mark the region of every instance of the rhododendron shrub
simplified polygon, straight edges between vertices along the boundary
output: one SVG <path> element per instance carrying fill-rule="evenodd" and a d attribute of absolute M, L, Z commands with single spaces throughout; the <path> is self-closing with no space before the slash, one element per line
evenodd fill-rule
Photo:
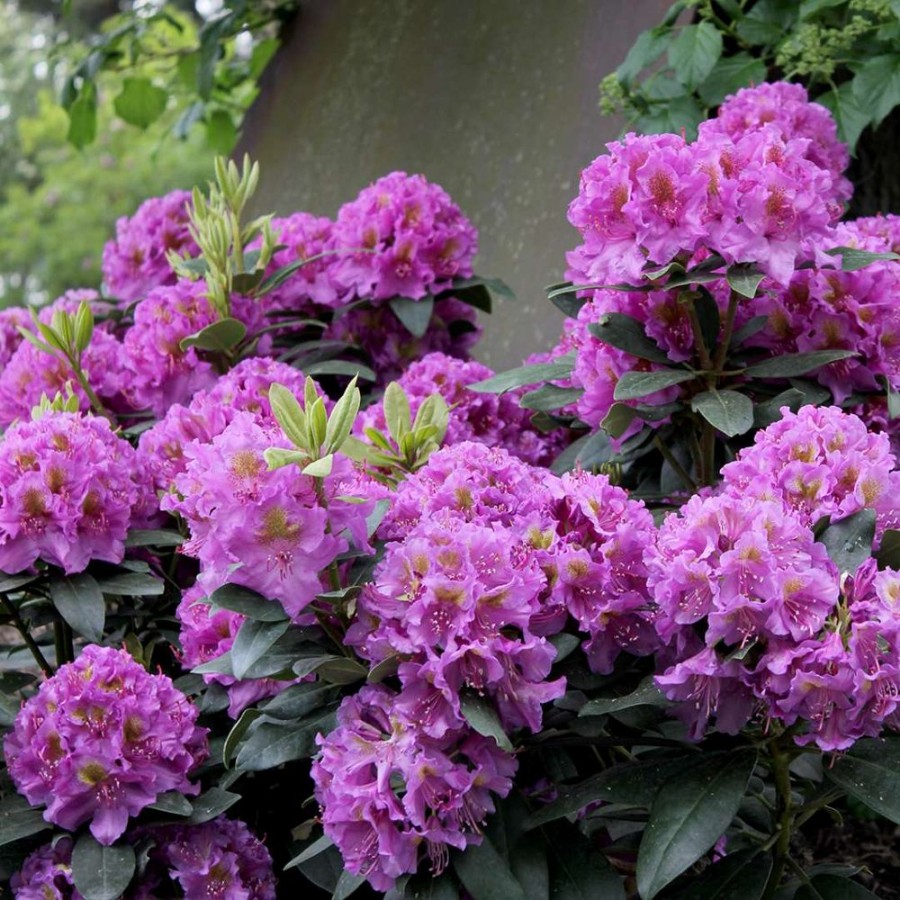
<path fill-rule="evenodd" d="M 504 285 L 472 274 L 477 232 L 444 189 L 399 171 L 378 180 L 329 219 L 304 213 L 245 221 L 258 170 L 219 161 L 209 192 L 160 198 L 121 223 L 103 258 L 107 294 L 71 292 L 34 316 L 11 310 L 0 318 L 0 612 L 5 640 L 0 696 L 7 780 L 0 803 L 1 875 L 16 898 L 245 900 L 361 894 L 400 898 L 763 898 L 872 896 L 832 859 L 810 859 L 808 834 L 832 808 L 853 815 L 847 795 L 900 824 L 900 471 L 896 463 L 898 218 L 840 221 L 850 188 L 832 118 L 793 84 L 741 90 L 689 141 L 676 135 L 626 135 L 586 169 L 568 213 L 581 241 L 568 257 L 570 282 L 549 289 L 567 318 L 557 345 L 500 374 L 468 356 L 480 332 L 476 315 Z"/>

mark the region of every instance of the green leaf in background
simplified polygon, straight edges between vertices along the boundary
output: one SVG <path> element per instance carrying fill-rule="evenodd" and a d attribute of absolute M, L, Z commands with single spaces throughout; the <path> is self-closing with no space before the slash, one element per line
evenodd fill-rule
<path fill-rule="evenodd" d="M 691 880 L 690 888 L 678 895 L 678 900 L 761 900 L 772 868 L 772 857 L 753 848 L 728 855 L 707 868 L 697 877 Z"/>
<path fill-rule="evenodd" d="M 867 111 L 876 126 L 887 116 L 896 105 L 900 104 L 900 56 L 892 53 L 869 58 L 859 70 L 852 82 L 853 95 L 860 109 Z"/>
<path fill-rule="evenodd" d="M 891 736 L 880 738 L 866 738 L 858 741 L 845 753 L 837 757 L 832 767 L 826 767 L 825 772 L 829 779 L 845 791 L 894 823 L 900 824 L 900 738 Z"/>
<path fill-rule="evenodd" d="M 20 794 L 10 793 L 0 801 L 0 848 L 21 839 L 51 828 L 51 824 L 45 821 L 40 810 L 32 807 Z"/>
<path fill-rule="evenodd" d="M 893 529 L 886 529 L 882 535 L 880 545 L 878 551 L 875 555 L 880 568 L 887 568 L 900 569 L 900 531 Z"/>
<path fill-rule="evenodd" d="M 842 246 L 830 249 L 825 252 L 832 256 L 841 256 L 841 270 L 846 271 L 855 271 L 864 268 L 874 261 L 881 260 L 895 261 L 900 260 L 900 255 L 890 252 L 881 253 L 868 251 L 856 248 Z"/>
<path fill-rule="evenodd" d="M 756 763 L 756 751 L 742 751 L 724 756 L 708 755 L 695 766 L 668 781 L 660 790 L 651 807 L 649 820 L 639 848 L 637 864 L 637 884 L 642 899 L 651 900 L 667 885 L 708 851 L 728 828 L 737 812 Z"/>
<path fill-rule="evenodd" d="M 635 690 L 628 694 L 612 698 L 597 698 L 586 703 L 579 712 L 579 717 L 603 715 L 609 713 L 644 705 L 659 706 L 665 706 L 669 704 L 657 686 L 653 677 L 649 676 L 641 682 Z"/>
<path fill-rule="evenodd" d="M 767 69 L 764 61 L 745 52 L 741 52 L 734 55 L 721 57 L 705 80 L 698 86 L 698 93 L 705 104 L 710 107 L 718 106 L 729 95 L 744 87 L 754 84 L 760 84 L 766 80 Z"/>
<path fill-rule="evenodd" d="M 102 846 L 89 834 L 85 834 L 77 840 L 72 852 L 72 876 L 75 887 L 86 900 L 117 900 L 125 890 L 133 877 L 136 866 L 135 850 L 127 843 L 115 844 L 111 846 Z"/>
<path fill-rule="evenodd" d="M 691 88 L 697 87 L 709 76 L 722 54 L 723 46 L 722 33 L 709 21 L 685 26 L 669 48 L 668 59 L 681 83 Z"/>
<path fill-rule="evenodd" d="M 469 385 L 469 390 L 486 393 L 502 393 L 526 385 L 566 378 L 571 374 L 573 367 L 573 360 L 561 360 L 557 362 L 531 365 L 518 367 L 498 374 L 486 380 Z"/>
<path fill-rule="evenodd" d="M 520 399 L 520 404 L 522 408 L 540 411 L 555 411 L 576 402 L 585 392 L 580 388 L 564 388 L 549 384 L 541 388 L 524 394 Z"/>
<path fill-rule="evenodd" d="M 645 69 L 659 58 L 666 49 L 671 40 L 670 34 L 664 29 L 658 27 L 644 31 L 640 34 L 628 52 L 624 60 L 615 72 L 621 81 L 628 83 L 632 81 Z"/>
<path fill-rule="evenodd" d="M 402 297 L 396 297 L 389 301 L 391 309 L 407 330 L 415 337 L 420 338 L 424 336 L 431 320 L 434 306 L 434 297 L 426 296 L 418 300 Z"/>
<path fill-rule="evenodd" d="M 50 582 L 50 592 L 52 603 L 65 622 L 77 633 L 93 643 L 97 643 L 102 639 L 106 613 L 106 606 L 102 591 L 96 580 L 86 572 L 70 576 L 61 575 Z"/>
<path fill-rule="evenodd" d="M 841 572 L 855 573 L 856 569 L 871 555 L 876 525 L 876 514 L 874 510 L 865 508 L 846 518 L 828 525 L 818 538 L 825 546 L 832 560 Z"/>
<path fill-rule="evenodd" d="M 683 382 L 692 380 L 697 377 L 696 373 L 682 369 L 665 369 L 667 370 L 644 372 L 626 372 L 619 378 L 614 390 L 614 399 L 620 401 L 642 398 Z"/>
<path fill-rule="evenodd" d="M 223 109 L 215 109 L 206 117 L 206 139 L 209 146 L 216 154 L 225 155 L 231 153 L 237 141 L 237 127 L 231 114 Z"/>
<path fill-rule="evenodd" d="M 99 581 L 100 590 L 105 594 L 128 596 L 162 596 L 165 586 L 163 581 L 150 573 L 133 572 L 121 571 Z"/>
<path fill-rule="evenodd" d="M 92 143 L 96 139 L 97 121 L 97 109 L 96 92 L 93 82 L 86 82 L 68 110 L 69 120 L 69 126 L 67 134 L 67 141 L 77 148 L 82 149 Z"/>
<path fill-rule="evenodd" d="M 455 855 L 453 864 L 455 871 L 463 885 L 474 900 L 528 900 L 522 885 L 511 870 L 508 862 L 489 838 L 485 836 L 480 845 L 471 845 L 463 852 Z"/>
<path fill-rule="evenodd" d="M 794 896 L 794 900 L 880 900 L 877 896 L 862 886 L 846 878 L 834 875 L 822 874 L 813 877 L 808 884 L 801 885 Z"/>
<path fill-rule="evenodd" d="M 606 858 L 586 839 L 574 829 L 554 827 L 543 829 L 542 836 L 547 844 L 550 864 L 551 884 L 551 895 L 554 900 L 625 900 L 625 889 L 621 878 L 614 872 Z"/>
<path fill-rule="evenodd" d="M 166 109 L 168 97 L 166 91 L 153 85 L 149 79 L 143 78 L 125 78 L 122 89 L 115 99 L 114 108 L 119 117 L 128 123 L 144 129 L 158 119 Z"/>
<path fill-rule="evenodd" d="M 748 432 L 753 426 L 753 404 L 749 397 L 736 391 L 724 390 L 710 390 L 698 394 L 691 399 L 691 408 L 722 433 L 730 438 Z"/>
<path fill-rule="evenodd" d="M 578 466 L 589 471 L 595 467 L 610 460 L 614 454 L 608 434 L 601 429 L 593 433 L 582 436 L 571 444 L 554 460 L 551 469 L 555 474 L 563 474 Z"/>
<path fill-rule="evenodd" d="M 835 118 L 838 128 L 839 138 L 847 144 L 850 152 L 854 152 L 859 136 L 872 119 L 870 111 L 860 105 L 855 96 L 853 85 L 853 80 L 816 97 L 816 101 L 831 111 Z"/>

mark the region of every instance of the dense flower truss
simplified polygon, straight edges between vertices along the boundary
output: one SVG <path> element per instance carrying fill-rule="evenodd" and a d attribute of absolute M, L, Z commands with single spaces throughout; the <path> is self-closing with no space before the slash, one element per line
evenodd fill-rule
<path fill-rule="evenodd" d="M 167 260 L 168 250 L 183 254 L 198 255 L 199 249 L 191 237 L 189 227 L 189 207 L 192 195 L 186 191 L 176 190 L 166 195 L 146 200 L 131 217 L 122 217 L 116 223 L 116 238 L 108 242 L 103 250 L 102 273 L 107 292 L 124 303 L 140 300 L 154 288 L 176 282 L 176 277 Z"/>
<path fill-rule="evenodd" d="M 134 516 L 142 511 L 148 499 L 134 448 L 114 433 L 106 419 L 89 415 L 48 412 L 36 421 L 19 422 L 8 429 L 0 442 L 0 570 L 10 573 L 25 570 L 39 559 L 61 567 L 68 573 L 82 571 L 93 558 L 118 563 L 124 556 L 124 539 Z"/>
<path fill-rule="evenodd" d="M 177 884 L 186 900 L 276 900 L 276 884 L 271 856 L 263 843 L 252 834 L 244 822 L 220 816 L 202 825 L 181 826 L 177 825 L 141 829 L 139 837 L 152 840 L 147 869 L 133 895 L 133 900 L 153 900 L 160 895 L 160 888 L 167 889 L 165 895 Z"/>
<path fill-rule="evenodd" d="M 16 900 L 83 900 L 83 896 L 75 889 L 72 877 L 71 862 L 73 843 L 69 836 L 63 836 L 51 844 L 47 844 L 32 852 L 25 860 L 20 870 L 12 876 L 10 887 Z"/>
<path fill-rule="evenodd" d="M 878 531 L 897 527 L 900 522 L 900 476 L 888 437 L 870 433 L 862 420 L 835 407 L 804 406 L 796 414 L 785 408 L 779 421 L 756 433 L 753 446 L 740 451 L 737 460 L 722 468 L 723 489 L 730 494 L 781 500 L 806 525 L 813 525 L 825 515 L 837 522 L 865 508 L 875 509 L 878 517 Z"/>
<path fill-rule="evenodd" d="M 353 503 L 342 499 L 341 483 L 351 476 L 351 466 L 345 458 L 336 459 L 333 474 L 327 478 L 324 491 L 327 507 L 321 504 L 313 477 L 301 475 L 293 465 L 270 471 L 263 455 L 267 447 L 291 447 L 279 429 L 260 424 L 252 414 L 239 411 L 221 433 L 207 443 L 190 443 L 185 447 L 186 467 L 175 479 L 176 493 L 163 497 L 162 508 L 182 515 L 190 528 L 191 538 L 182 551 L 199 559 L 201 567 L 199 582 L 208 591 L 228 582 L 244 585 L 274 600 L 281 601 L 289 615 L 296 618 L 323 588 L 319 573 L 349 547 L 343 533 L 346 528 L 358 544 L 366 543 L 365 517 L 372 511 L 369 503 Z"/>
<path fill-rule="evenodd" d="M 483 393 L 468 390 L 469 386 L 495 375 L 492 370 L 477 361 L 464 361 L 439 353 L 431 353 L 410 365 L 397 381 L 409 400 L 413 419 L 421 404 L 430 396 L 439 392 L 451 410 L 444 443 L 449 445 L 463 441 L 476 441 L 494 447 L 500 447 L 517 457 L 532 464 L 547 462 L 561 449 L 557 431 L 552 438 L 543 436 L 531 425 L 529 412 L 521 408 L 516 395 Z M 366 426 L 386 432 L 383 404 L 379 402 L 367 408 L 358 420 L 357 430 L 361 433 Z"/>
<path fill-rule="evenodd" d="M 189 781 L 188 774 L 207 757 L 206 730 L 196 726 L 198 711 L 172 684 L 168 676 L 150 674 L 124 651 L 90 645 L 83 650 L 76 661 L 62 666 L 20 710 L 12 731 L 5 737 L 4 748 L 8 769 L 17 788 L 33 805 L 46 804 L 45 819 L 70 831 L 89 821 L 92 834 L 100 842 L 109 846 L 124 833 L 129 819 L 170 789 L 193 795 L 200 789 Z"/>
<path fill-rule="evenodd" d="M 446 297 L 436 302 L 425 334 L 415 338 L 389 307 L 362 305 L 336 317 L 323 334 L 324 340 L 339 340 L 361 349 L 374 368 L 379 385 L 399 378 L 411 363 L 432 352 L 440 352 L 453 357 L 465 359 L 480 337 L 482 330 L 473 307 L 453 297 Z"/>
<path fill-rule="evenodd" d="M 399 697 L 385 686 L 371 685 L 344 700 L 338 712 L 338 727 L 320 741 L 320 752 L 311 769 L 325 832 L 339 848 L 349 871 L 367 878 L 376 891 L 389 891 L 398 877 L 416 871 L 422 859 L 429 858 L 433 875 L 439 874 L 447 866 L 450 848 L 464 849 L 467 845 L 480 842 L 483 822 L 494 809 L 493 794 L 502 797 L 509 793 L 517 766 L 514 756 L 498 748 L 495 742 L 463 727 L 447 731 L 439 738 L 424 732 L 399 704 Z"/>
<path fill-rule="evenodd" d="M 472 260 L 477 252 L 477 231 L 443 189 L 420 175 L 393 172 L 364 189 L 357 198 L 341 207 L 334 226 L 335 247 L 343 252 L 334 263 L 334 276 L 338 284 L 360 297 L 377 301 L 399 296 L 417 299 L 446 290 L 454 278 L 472 276 Z"/>
<path fill-rule="evenodd" d="M 183 472 L 187 464 L 184 447 L 193 442 L 208 443 L 225 429 L 237 412 L 244 411 L 254 416 L 260 424 L 273 426 L 275 422 L 268 397 L 269 388 L 275 383 L 282 384 L 297 395 L 302 395 L 305 377 L 296 368 L 268 358 L 254 357 L 242 361 L 217 380 L 212 388 L 195 393 L 187 406 L 175 404 L 169 407 L 162 419 L 141 435 L 138 450 L 140 460 L 157 490 L 166 492 L 173 488 L 175 477 Z"/>

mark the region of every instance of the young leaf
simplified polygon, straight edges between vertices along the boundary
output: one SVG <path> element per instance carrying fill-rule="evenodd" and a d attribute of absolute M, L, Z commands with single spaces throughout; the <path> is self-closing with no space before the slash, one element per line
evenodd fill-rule
<path fill-rule="evenodd" d="M 308 446 L 307 421 L 306 415 L 299 402 L 292 392 L 282 384 L 274 383 L 269 390 L 269 400 L 274 416 L 287 437 L 298 448 L 308 452 L 312 449 Z"/>
<path fill-rule="evenodd" d="M 71 871 L 74 885 L 85 900 L 117 900 L 123 893 L 131 881 L 136 867 L 136 859 L 134 850 L 131 845 L 123 842 L 109 846 L 104 846 L 97 842 L 91 834 L 85 834 L 77 840 L 72 852 Z"/>
<path fill-rule="evenodd" d="M 725 390 L 719 391 L 711 390 L 700 393 L 691 399 L 691 407 L 718 430 L 730 438 L 744 433 L 753 428 L 753 405 L 749 397 L 735 391 Z"/>
<path fill-rule="evenodd" d="M 333 453 L 339 450 L 349 435 L 351 431 L 359 410 L 361 401 L 360 392 L 357 386 L 357 377 L 354 377 L 348 385 L 341 397 L 336 403 L 328 420 L 324 444 L 327 453 Z"/>
<path fill-rule="evenodd" d="M 308 464 L 301 470 L 302 474 L 318 478 L 326 478 L 332 471 L 334 458 L 333 454 L 329 454 L 313 461 Z"/>
<path fill-rule="evenodd" d="M 756 763 L 756 751 L 740 751 L 725 758 L 711 756 L 667 782 L 656 797 L 651 808 L 649 821 L 640 844 L 637 863 L 637 883 L 641 897 L 650 900 L 712 847 L 729 826 L 737 812 Z"/>
<path fill-rule="evenodd" d="M 397 382 L 391 382 L 386 388 L 383 400 L 383 410 L 389 434 L 398 445 L 411 428 L 411 415 L 409 401 L 402 387 Z"/>
<path fill-rule="evenodd" d="M 50 593 L 53 604 L 59 614 L 76 633 L 86 638 L 89 642 L 96 643 L 102 639 L 106 613 L 105 601 L 100 587 L 95 579 L 87 573 L 81 573 L 70 576 L 61 575 L 50 582 Z"/>
<path fill-rule="evenodd" d="M 626 372 L 620 376 L 614 390 L 614 399 L 620 401 L 638 399 L 655 393 L 671 386 L 692 380 L 697 377 L 696 373 L 682 369 L 667 369 L 658 371 L 640 372 Z"/>
<path fill-rule="evenodd" d="M 423 337 L 427 330 L 432 317 L 435 297 L 427 296 L 419 300 L 402 297 L 396 297 L 389 301 L 391 309 L 404 326 L 414 337 L 419 338 Z"/>

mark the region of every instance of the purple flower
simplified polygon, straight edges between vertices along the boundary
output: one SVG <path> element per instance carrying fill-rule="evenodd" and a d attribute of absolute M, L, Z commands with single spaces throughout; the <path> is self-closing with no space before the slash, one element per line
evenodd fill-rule
<path fill-rule="evenodd" d="M 68 573 L 83 571 L 92 558 L 117 563 L 124 557 L 124 539 L 134 516 L 144 513 L 149 501 L 134 449 L 112 431 L 106 418 L 69 413 L 47 413 L 37 421 L 20 422 L 10 427 L 0 442 L 0 570 L 17 573 L 30 567 L 38 559 L 61 567 Z"/>
<path fill-rule="evenodd" d="M 450 287 L 454 278 L 472 276 L 471 262 L 477 251 L 477 231 L 441 187 L 426 180 L 423 176 L 393 172 L 364 189 L 355 200 L 340 207 L 333 231 L 335 248 L 346 252 L 336 257 L 333 269 L 335 281 L 345 290 L 375 301 L 401 296 L 418 300 L 428 294 L 437 294 Z"/>
<path fill-rule="evenodd" d="M 124 651 L 88 645 L 75 662 L 64 665 L 23 706 L 3 744 L 7 765 L 17 789 L 34 805 L 46 804 L 45 819 L 71 831 L 88 821 L 92 835 L 102 844 L 110 845 L 124 833 L 130 816 L 135 816 L 161 794 L 173 790 L 195 795 L 200 788 L 188 781 L 188 774 L 207 757 L 206 730 L 196 726 L 198 711 L 166 676 L 150 674 Z"/>
<path fill-rule="evenodd" d="M 175 283 L 176 277 L 166 258 L 167 251 L 196 255 L 200 252 L 189 232 L 189 208 L 191 197 L 190 192 L 177 190 L 158 198 L 150 198 L 141 205 L 132 217 L 122 217 L 116 223 L 116 238 L 108 242 L 103 251 L 102 273 L 107 292 L 125 304 L 141 299 L 156 287 Z"/>
<path fill-rule="evenodd" d="M 20 870 L 12 876 L 10 887 L 16 900 L 83 900 L 82 895 L 75 889 L 71 871 L 72 839 L 68 836 L 62 836 L 53 843 L 44 845 L 33 852 L 26 858 Z"/>

